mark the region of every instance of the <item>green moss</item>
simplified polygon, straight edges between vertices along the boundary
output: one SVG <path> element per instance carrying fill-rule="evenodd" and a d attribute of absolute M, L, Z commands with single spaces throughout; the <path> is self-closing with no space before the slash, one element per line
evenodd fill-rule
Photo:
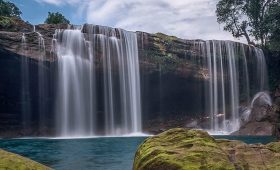
<path fill-rule="evenodd" d="M 49 170 L 51 169 L 43 165 L 31 160 L 27 158 L 25 158 L 16 154 L 11 153 L 1 150 L 0 151 L 0 169 L 15 170 Z"/>
<path fill-rule="evenodd" d="M 276 142 L 265 145 L 258 144 L 254 145 L 249 145 L 241 141 L 229 140 L 224 140 L 222 139 L 216 140 L 206 132 L 198 130 L 191 130 L 176 128 L 178 129 L 172 129 L 153 137 L 146 139 L 139 147 L 136 153 L 134 161 L 134 170 L 144 170 L 148 169 L 165 170 L 173 169 L 174 170 L 215 170 L 256 169 L 279 169 L 280 165 L 280 142 Z"/>
<path fill-rule="evenodd" d="M 157 33 L 152 36 L 153 40 L 149 41 L 151 42 L 148 47 L 141 51 L 141 56 L 145 56 L 145 62 L 147 62 L 156 65 L 156 67 L 161 73 L 174 72 L 179 70 L 180 71 L 193 61 L 190 60 L 190 59 L 192 55 L 191 50 L 192 46 L 191 42 L 189 45 L 176 37 L 172 36 L 169 36 L 161 33 Z"/>
<path fill-rule="evenodd" d="M 175 71 L 178 67 L 180 64 L 184 63 L 182 59 L 179 58 L 175 55 L 170 53 L 166 54 L 162 54 L 162 53 L 155 50 L 145 50 L 147 51 L 143 51 L 143 56 L 145 56 L 145 60 L 151 63 L 156 64 L 160 72 L 161 71 L 163 73 Z"/>
<path fill-rule="evenodd" d="M 164 40 L 169 42 L 172 41 L 179 39 L 175 36 L 171 36 L 161 33 L 156 33 L 155 35 L 160 38 Z"/>
<path fill-rule="evenodd" d="M 274 152 L 276 152 L 280 154 L 280 142 L 273 142 L 266 145 L 270 150 L 272 150 Z"/>
<path fill-rule="evenodd" d="M 15 23 L 12 18 L 3 16 L 0 16 L 0 28 L 10 28 L 14 23 L 15 25 Z"/>
<path fill-rule="evenodd" d="M 149 138 L 139 147 L 135 157 L 134 169 L 161 169 L 162 165 L 176 169 L 188 170 L 191 169 L 234 169 L 234 167 L 229 161 L 223 150 L 216 144 L 214 139 L 207 133 L 203 131 L 197 130 L 189 130 L 183 129 L 177 128 L 179 129 L 172 129 L 161 134 L 160 135 Z"/>

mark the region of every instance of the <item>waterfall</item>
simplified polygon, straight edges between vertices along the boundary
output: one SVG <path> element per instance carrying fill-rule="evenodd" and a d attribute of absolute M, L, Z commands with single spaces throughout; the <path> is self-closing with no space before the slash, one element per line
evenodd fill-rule
<path fill-rule="evenodd" d="M 94 136 L 111 136 L 141 133 L 142 127 L 140 80 L 137 37 L 136 33 L 114 28 L 86 24 L 82 26 L 70 26 L 66 29 L 56 30 L 53 36 L 51 52 L 56 60 L 52 63 L 47 62 L 45 41 L 42 35 L 34 28 L 34 32 L 22 35 L 22 55 L 36 52 L 27 50 L 35 49 L 38 55 L 38 83 L 38 88 L 34 94 L 31 90 L 34 86 L 33 79 L 29 79 L 30 70 L 34 70 L 27 57 L 22 57 L 21 71 L 22 85 L 21 96 L 24 128 L 29 128 L 38 125 L 38 130 L 43 132 L 51 126 L 56 125 L 52 128 L 56 131 L 56 136 L 67 137 Z M 205 41 L 195 40 L 193 48 L 190 55 L 185 52 L 185 58 L 191 62 L 193 68 L 198 70 L 196 77 L 191 77 L 187 83 L 198 83 L 196 90 L 202 90 L 196 94 L 197 98 L 192 97 L 187 104 L 194 105 L 197 109 L 192 110 L 203 122 L 196 126 L 214 132 L 230 133 L 239 129 L 241 125 L 250 115 L 256 100 L 271 105 L 271 100 L 268 93 L 267 71 L 264 54 L 261 49 L 239 43 L 228 41 Z M 165 73 L 160 70 L 164 67 L 159 64 L 159 93 L 158 97 L 160 103 L 166 91 L 163 87 Z M 26 41 L 34 41 L 35 34 L 38 44 L 37 49 L 32 46 L 27 48 Z M 138 40 L 144 51 L 144 39 Z M 38 96 L 38 101 L 32 99 Z M 193 95 L 190 89 L 188 93 Z M 192 98 L 196 101 L 191 103 Z"/>
<path fill-rule="evenodd" d="M 105 135 L 118 135 L 141 132 L 141 117 L 140 84 L 138 53 L 137 38 L 136 33 L 125 31 L 121 29 L 114 29 L 107 27 L 88 25 L 81 27 L 75 27 L 71 29 L 61 30 L 56 30 L 53 42 L 54 47 L 52 47 L 58 58 L 58 62 L 56 114 L 57 115 L 56 126 L 57 132 L 59 136 L 82 136 Z"/>
<path fill-rule="evenodd" d="M 200 65 L 208 71 L 205 83 L 205 114 L 209 117 L 210 121 L 209 131 L 230 133 L 239 129 L 240 127 L 240 121 L 243 114 L 247 114 L 246 117 L 250 114 L 251 104 L 251 100 L 253 103 L 255 94 L 261 94 L 266 97 L 264 102 L 269 102 L 268 96 L 266 90 L 268 90 L 266 72 L 266 65 L 264 56 L 262 50 L 255 47 L 229 41 L 208 41 L 204 42 L 199 42 L 194 44 L 199 47 L 199 57 L 202 61 Z M 241 113 L 241 107 L 246 107 L 245 111 Z"/>

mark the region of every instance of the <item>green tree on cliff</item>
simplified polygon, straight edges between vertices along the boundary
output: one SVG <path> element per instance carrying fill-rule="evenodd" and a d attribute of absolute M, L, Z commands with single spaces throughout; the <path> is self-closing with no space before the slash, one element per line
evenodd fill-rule
<path fill-rule="evenodd" d="M 263 47 L 268 46 L 276 50 L 280 50 L 280 48 L 277 49 L 280 43 L 279 42 L 279 20 L 280 4 L 279 0 L 220 0 L 217 5 L 217 11 L 216 9 L 217 19 L 218 23 L 224 24 L 224 30 L 231 32 L 233 36 L 237 38 L 241 37 L 245 37 L 249 44 L 259 44 Z"/>
<path fill-rule="evenodd" d="M 269 34 L 268 37 L 269 41 L 269 45 L 271 49 L 275 50 L 280 51 L 280 4 L 276 5 L 278 6 L 274 6 L 270 9 L 266 19 L 265 24 L 267 26 Z"/>
<path fill-rule="evenodd" d="M 20 16 L 22 13 L 19 9 L 15 4 L 5 0 L 0 0 L 0 16 L 9 17 L 16 17 L 20 18 Z"/>
<path fill-rule="evenodd" d="M 61 14 L 62 13 L 57 12 L 55 13 L 51 12 L 48 12 L 48 16 L 46 20 L 45 21 L 46 24 L 68 24 L 71 22 L 65 18 L 66 17 Z"/>

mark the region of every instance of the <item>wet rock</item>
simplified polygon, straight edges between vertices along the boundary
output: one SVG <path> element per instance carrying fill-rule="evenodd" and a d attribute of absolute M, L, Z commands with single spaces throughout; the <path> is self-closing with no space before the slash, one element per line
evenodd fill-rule
<path fill-rule="evenodd" d="M 280 87 L 278 87 L 271 96 L 273 101 L 271 106 L 270 106 L 266 103 L 264 103 L 261 101 L 256 100 L 256 101 L 250 115 L 248 119 L 245 123 L 244 122 L 240 128 L 241 129 L 231 134 L 234 135 L 256 135 L 273 136 L 280 137 L 280 99 L 279 95 Z"/>
<path fill-rule="evenodd" d="M 39 60 L 40 56 L 44 55 L 46 60 L 52 61 L 55 60 L 55 56 L 52 53 L 52 39 L 56 29 L 65 29 L 69 26 L 66 24 L 40 24 L 35 26 L 35 33 L 34 30 L 34 26 L 29 23 L 22 20 L 18 18 L 14 18 L 4 17 L 7 22 L 8 22 L 8 27 L 7 23 L 3 24 L 0 23 L 0 49 L 4 49 L 17 54 L 31 58 Z M 44 39 L 45 45 L 45 50 L 43 53 L 39 48 L 39 39 L 40 33 Z M 24 33 L 26 38 L 26 44 L 24 48 L 22 41 L 22 37 Z M 3 17 L 0 17 L 0 21 L 1 20 Z"/>
<path fill-rule="evenodd" d="M 140 170 L 145 169 L 154 170 L 170 170 L 209 169 L 222 169 L 226 170 L 243 169 L 276 169 L 280 168 L 280 143 L 278 142 L 265 145 L 258 144 L 254 145 L 249 145 L 239 141 L 221 140 L 216 140 L 206 132 L 199 130 L 190 130 L 178 128 L 176 129 L 172 129 L 147 139 L 140 145 L 135 155 L 133 170 Z"/>
<path fill-rule="evenodd" d="M 270 123 L 272 122 L 266 121 L 262 122 L 251 122 L 247 123 L 243 126 L 237 131 L 232 133 L 231 135 L 247 135 L 266 136 L 273 136 L 274 132 L 274 125 Z"/>

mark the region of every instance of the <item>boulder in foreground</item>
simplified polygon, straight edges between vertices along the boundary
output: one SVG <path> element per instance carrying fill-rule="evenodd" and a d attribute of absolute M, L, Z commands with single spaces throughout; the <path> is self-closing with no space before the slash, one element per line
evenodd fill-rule
<path fill-rule="evenodd" d="M 139 147 L 136 153 L 133 168 L 135 170 L 175 170 L 216 169 L 226 170 L 245 169 L 280 169 L 280 142 L 271 143 L 266 145 L 257 144 L 255 145 L 249 145 L 239 141 L 221 140 L 216 140 L 206 132 L 199 130 L 190 130 L 178 128 L 169 130 L 156 136 L 151 137 L 145 140 Z"/>
<path fill-rule="evenodd" d="M 9 170 L 51 170 L 51 168 L 49 168 L 41 164 L 31 160 L 27 158 L 25 158 L 19 155 L 11 153 L 5 151 L 0 149 L 0 169 Z"/>

